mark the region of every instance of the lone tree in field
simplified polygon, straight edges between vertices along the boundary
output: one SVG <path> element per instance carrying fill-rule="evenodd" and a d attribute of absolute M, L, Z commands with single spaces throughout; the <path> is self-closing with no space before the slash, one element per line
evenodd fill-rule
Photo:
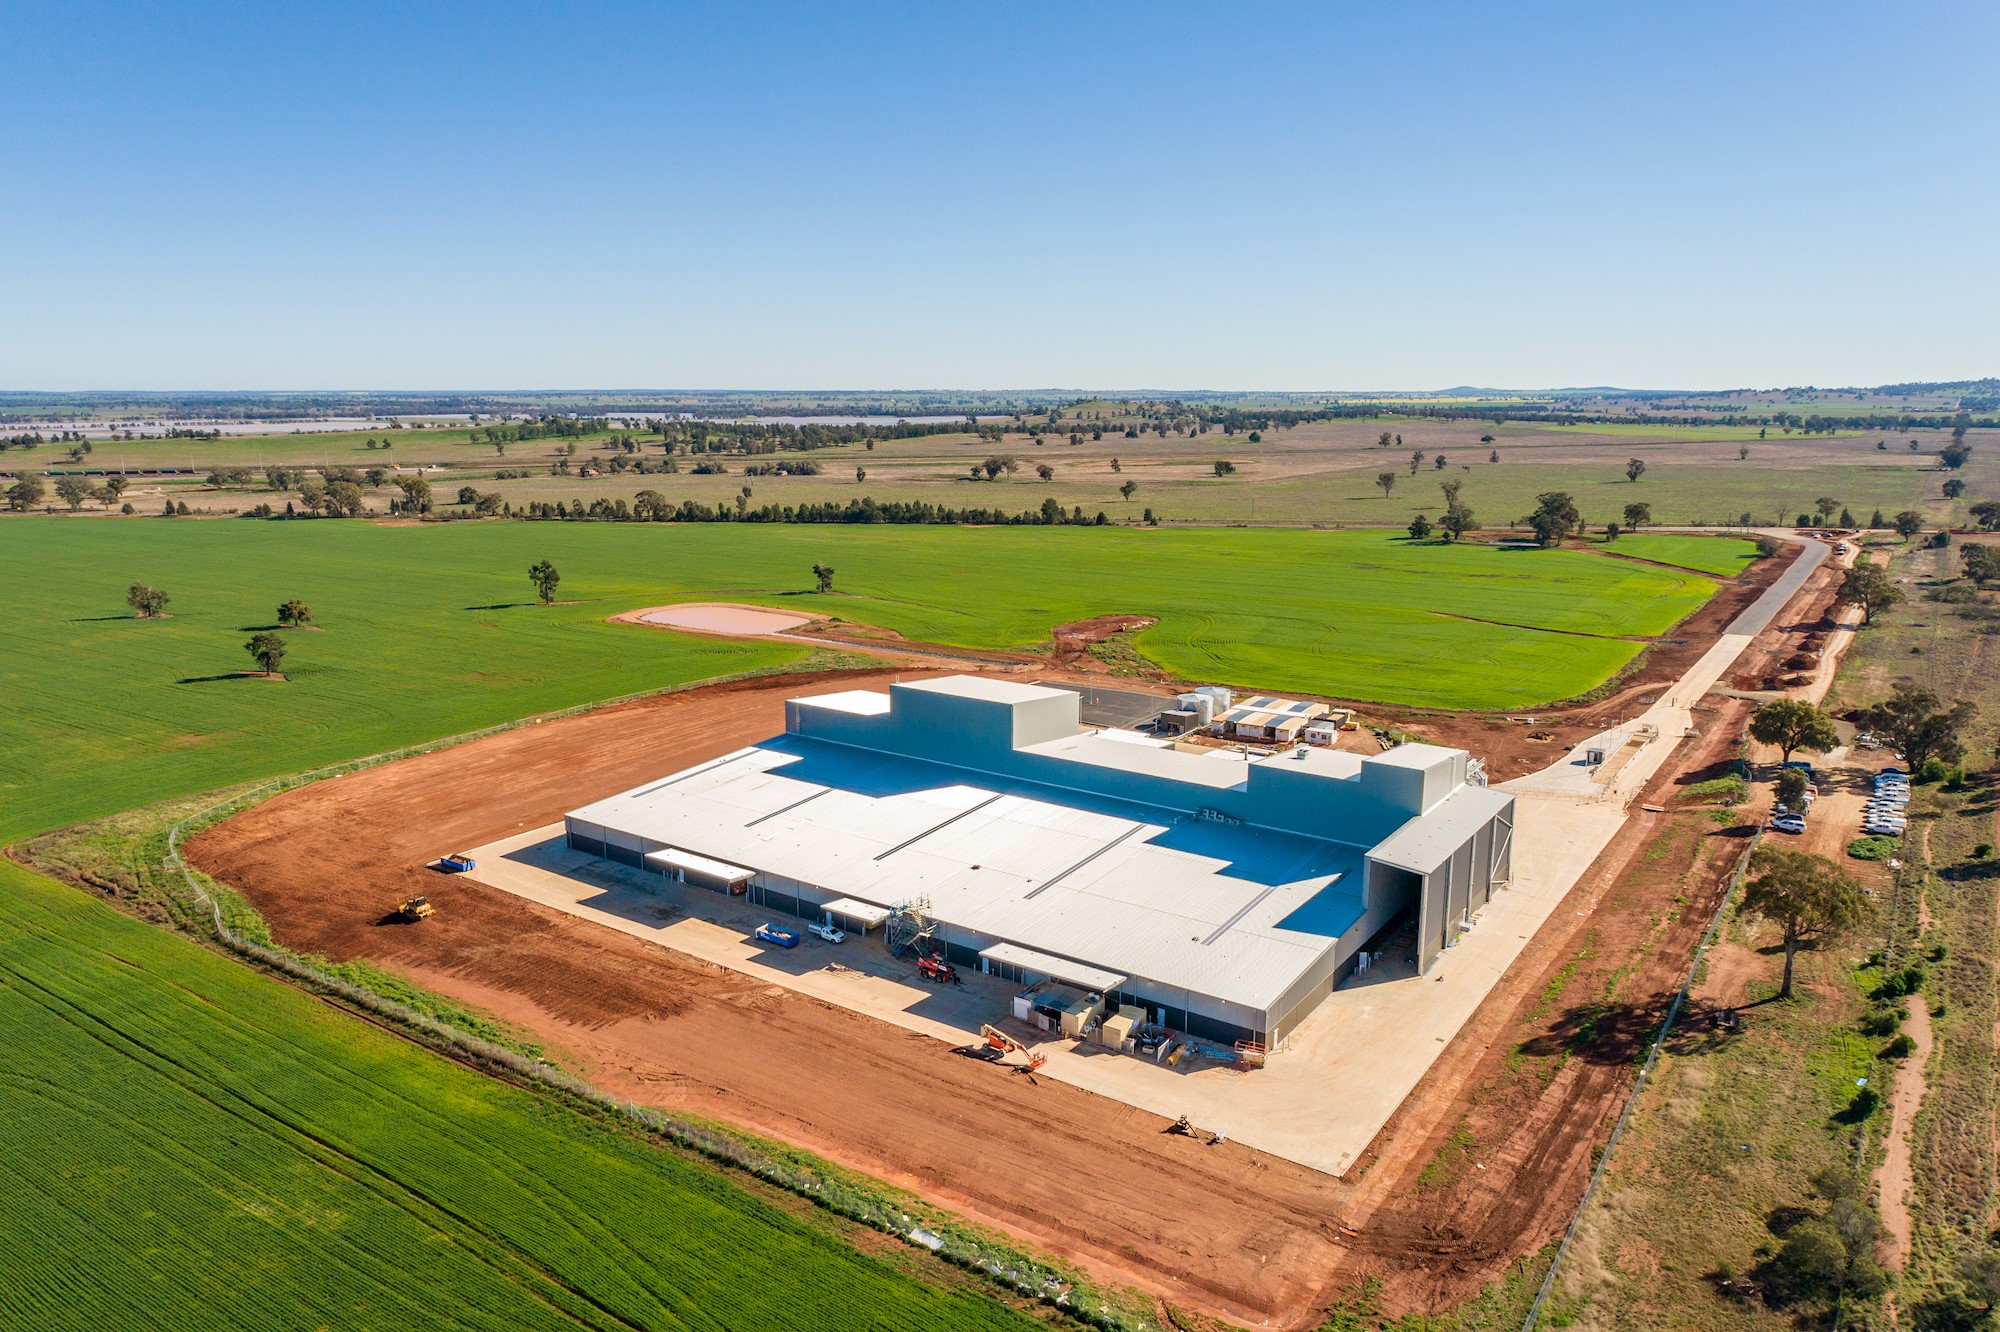
<path fill-rule="evenodd" d="M 1868 563 L 1855 565 L 1846 572 L 1837 594 L 1840 601 L 1862 608 L 1864 625 L 1871 623 L 1875 613 L 1892 607 L 1904 600 L 1904 595 L 1881 566 Z"/>
<path fill-rule="evenodd" d="M 1385 471 L 1377 474 L 1376 483 L 1383 491 L 1385 498 L 1389 497 L 1393 491 L 1397 480 L 1397 474 L 1391 471 Z"/>
<path fill-rule="evenodd" d="M 1124 499 L 1129 501 L 1138 488 L 1138 484 L 1134 481 L 1128 480 L 1119 487 L 1119 492 Z"/>
<path fill-rule="evenodd" d="M 287 644 L 278 634 L 267 631 L 255 635 L 245 643 L 245 649 L 257 662 L 266 675 L 276 676 L 287 651 Z"/>
<path fill-rule="evenodd" d="M 1041 463 L 1036 466 L 1036 472 L 1040 480 L 1045 483 L 1050 482 L 1055 474 L 1055 469 L 1051 464 Z"/>
<path fill-rule="evenodd" d="M 1646 463 L 1637 457 L 1629 459 L 1625 469 L 1628 481 L 1637 482 L 1646 470 Z"/>
<path fill-rule="evenodd" d="M 1823 754 L 1839 746 L 1839 735 L 1830 716 L 1805 699 L 1787 697 L 1772 700 L 1761 705 L 1752 716 L 1749 727 L 1750 735 L 1759 742 L 1779 747 L 1784 761 L 1789 762 L 1797 750 Z"/>
<path fill-rule="evenodd" d="M 1922 530 L 1924 521 L 1922 515 L 1907 509 L 1897 513 L 1891 520 L 1892 527 L 1906 542 Z"/>
<path fill-rule="evenodd" d="M 301 600 L 294 598 L 279 606 L 277 612 L 278 621 L 282 625 L 294 627 L 303 627 L 311 624 L 313 617 L 310 607 Z"/>
<path fill-rule="evenodd" d="M 1216 460 L 1213 464 L 1213 472 L 1215 476 L 1221 477 L 1235 473 L 1237 469 L 1233 461 L 1225 460 Z"/>
<path fill-rule="evenodd" d="M 1888 738 L 1915 773 L 1933 758 L 1947 764 L 1958 762 L 1966 754 L 1962 733 L 1975 717 L 1976 709 L 1971 702 L 1962 700 L 1947 709 L 1936 694 L 1899 681 L 1890 699 L 1859 711 L 1856 722 Z"/>
<path fill-rule="evenodd" d="M 527 573 L 538 592 L 541 602 L 545 605 L 552 604 L 556 588 L 560 581 L 561 576 L 553 564 L 544 558 L 531 567 Z"/>
<path fill-rule="evenodd" d="M 1565 492 L 1545 492 L 1537 496 L 1537 508 L 1526 520 L 1536 535 L 1538 543 L 1545 548 L 1557 546 L 1571 532 L 1582 528 L 1583 522 L 1572 496 Z"/>
<path fill-rule="evenodd" d="M 1426 456 L 1423 450 L 1417 449 L 1412 452 L 1409 464 L 1410 473 L 1414 475 L 1425 460 Z"/>
<path fill-rule="evenodd" d="M 1636 532 L 1644 525 L 1653 522 L 1649 502 L 1636 502 L 1625 505 L 1623 511 L 1623 528 L 1627 533 Z"/>
<path fill-rule="evenodd" d="M 1965 493 L 1966 484 L 1962 479 L 1952 478 L 1943 482 L 1941 489 L 1943 497 L 1949 499 L 1957 499 Z"/>
<path fill-rule="evenodd" d="M 816 580 L 817 591 L 822 594 L 832 592 L 836 570 L 832 566 L 822 563 L 815 563 L 812 570 Z"/>
<path fill-rule="evenodd" d="M 1755 873 L 1747 885 L 1742 909 L 1779 925 L 1783 932 L 1785 962 L 1779 998 L 1788 999 L 1792 996 L 1794 959 L 1802 941 L 1830 929 L 1850 928 L 1867 918 L 1869 907 L 1861 888 L 1826 858 L 1813 854 L 1766 846 L 1754 852 L 1750 865 Z"/>
<path fill-rule="evenodd" d="M 139 619 L 160 617 L 171 598 L 163 591 L 136 582 L 130 586 L 126 600 L 136 611 Z"/>
<path fill-rule="evenodd" d="M 1839 501 L 1831 497 L 1823 496 L 1817 498 L 1814 503 L 1819 522 L 1823 525 L 1830 523 L 1834 515 L 1841 506 Z"/>
<path fill-rule="evenodd" d="M 1472 509 L 1457 499 L 1455 494 L 1449 501 L 1439 524 L 1439 528 L 1447 541 L 1455 540 L 1474 527 L 1474 515 Z"/>
<path fill-rule="evenodd" d="M 857 484 L 864 483 L 867 475 L 865 467 L 858 465 L 855 469 L 855 479 Z"/>

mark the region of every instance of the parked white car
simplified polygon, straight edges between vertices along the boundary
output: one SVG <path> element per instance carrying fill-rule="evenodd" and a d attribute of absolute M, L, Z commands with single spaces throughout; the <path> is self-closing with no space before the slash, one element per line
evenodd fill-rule
<path fill-rule="evenodd" d="M 1780 814 L 1772 819 L 1769 826 L 1774 830 L 1796 835 L 1805 833 L 1807 825 L 1803 817 L 1795 814 Z"/>
<path fill-rule="evenodd" d="M 810 922 L 807 926 L 808 932 L 820 939 L 831 944 L 840 944 L 844 942 L 844 932 L 828 923 L 822 922 Z"/>

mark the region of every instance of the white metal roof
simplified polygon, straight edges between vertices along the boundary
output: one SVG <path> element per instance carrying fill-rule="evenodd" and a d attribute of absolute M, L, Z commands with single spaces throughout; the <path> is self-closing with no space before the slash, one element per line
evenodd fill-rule
<path fill-rule="evenodd" d="M 822 909 L 826 912 L 862 921 L 870 926 L 882 923 L 892 913 L 887 908 L 849 898 L 838 898 L 824 904 Z"/>
<path fill-rule="evenodd" d="M 1189 820 L 1171 811 L 787 735 L 694 770 L 677 781 L 655 782 L 574 811 L 581 820 L 810 884 L 882 908 L 927 895 L 938 920 L 1114 972 L 1265 1010 L 1361 915 L 1361 855 L 1352 847 L 1264 828 Z M 1241 776 L 1244 765 L 1100 740 L 1102 747 L 1141 759 L 1171 757 Z"/>
<path fill-rule="evenodd" d="M 730 882 L 745 881 L 755 876 L 756 871 L 674 848 L 670 848 L 646 854 L 645 860 L 659 865 L 683 870 Z"/>
<path fill-rule="evenodd" d="M 791 700 L 802 705 L 867 716 L 886 715 L 892 709 L 889 695 L 877 691 L 861 690 L 849 690 L 825 694 L 806 696 Z"/>
<path fill-rule="evenodd" d="M 897 687 L 978 700 L 1011 704 L 1062 696 L 1071 692 L 1054 688 L 980 676 L 957 675 L 922 679 L 903 683 Z"/>
<path fill-rule="evenodd" d="M 1041 952 L 1015 944 L 1003 942 L 982 950 L 979 956 L 1021 967 L 1028 971 L 1070 983 L 1100 994 L 1115 990 L 1129 978 L 1116 973 Z"/>
<path fill-rule="evenodd" d="M 1462 786 L 1423 815 L 1411 819 L 1368 853 L 1370 859 L 1421 874 L 1429 874 L 1478 832 L 1491 819 L 1512 803 L 1512 796 L 1491 787 Z"/>

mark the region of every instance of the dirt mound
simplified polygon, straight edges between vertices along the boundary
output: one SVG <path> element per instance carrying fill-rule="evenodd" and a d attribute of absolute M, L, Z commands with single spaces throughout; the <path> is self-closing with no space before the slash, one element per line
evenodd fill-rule
<path fill-rule="evenodd" d="M 1057 626 L 1052 632 L 1052 665 L 1058 668 L 1093 673 L 1110 669 L 1110 665 L 1090 652 L 1092 647 L 1158 623 L 1157 617 L 1137 614 L 1123 615 L 1114 614 L 1095 617 Z M 1131 665 L 1146 677 L 1163 681 L 1171 678 L 1170 674 L 1145 662 L 1134 653 Z"/>

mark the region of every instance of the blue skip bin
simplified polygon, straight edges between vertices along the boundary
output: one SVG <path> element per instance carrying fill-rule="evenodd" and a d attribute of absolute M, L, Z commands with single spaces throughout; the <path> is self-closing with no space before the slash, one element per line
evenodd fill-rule
<path fill-rule="evenodd" d="M 476 869 L 476 861 L 469 855 L 462 853 L 455 853 L 441 857 L 437 863 L 440 870 L 449 873 L 465 873 Z"/>
<path fill-rule="evenodd" d="M 759 940 L 789 949 L 794 948 L 800 943 L 800 935 L 794 932 L 765 922 L 756 929 L 755 936 Z"/>

